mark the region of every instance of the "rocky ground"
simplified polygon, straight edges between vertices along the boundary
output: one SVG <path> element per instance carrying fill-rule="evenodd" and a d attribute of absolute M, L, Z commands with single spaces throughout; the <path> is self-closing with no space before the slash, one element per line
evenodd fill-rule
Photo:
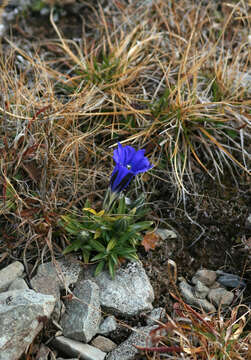
<path fill-rule="evenodd" d="M 179 295 L 189 304 L 208 313 L 216 313 L 221 309 L 223 314 L 229 314 L 234 306 L 242 304 L 249 308 L 251 303 L 251 284 L 250 280 L 251 260 L 251 194 L 249 178 L 245 174 L 237 188 L 226 172 L 221 186 L 200 172 L 195 175 L 199 196 L 189 197 L 186 203 L 179 206 L 173 201 L 174 195 L 170 187 L 162 185 L 162 181 L 157 179 L 156 184 L 151 200 L 151 216 L 159 221 L 159 239 L 155 249 L 147 252 L 142 248 L 139 252 L 140 262 L 123 264 L 113 281 L 106 271 L 94 279 L 91 266 L 84 266 L 77 255 L 53 258 L 39 259 L 39 266 L 32 256 L 29 265 L 20 256 L 20 252 L 12 252 L 11 258 L 3 256 L 0 265 L 0 360 L 63 359 L 115 360 L 148 359 L 144 352 L 133 346 L 150 347 L 155 345 L 152 334 L 161 322 L 167 321 L 167 315 L 175 317 L 174 305 L 176 302 L 172 294 Z M 4 50 L 9 46 L 7 39 L 13 37 L 18 44 L 19 38 L 22 44 L 29 43 L 39 38 L 41 42 L 55 37 L 55 32 L 49 21 L 50 6 L 38 10 L 40 2 L 24 1 L 11 1 L 5 10 L 0 30 Z M 66 7 L 56 7 L 54 18 L 60 30 L 70 39 L 82 37 L 82 29 L 79 25 L 78 12 L 82 11 L 84 5 L 73 1 L 65 1 Z M 92 9 L 93 3 L 87 7 L 84 14 L 88 17 Z M 29 8 L 29 16 L 25 15 L 27 4 L 34 7 Z M 102 2 L 105 10 L 107 2 Z M 20 55 L 20 63 L 25 62 Z M 29 45 L 25 46 L 30 51 Z"/>

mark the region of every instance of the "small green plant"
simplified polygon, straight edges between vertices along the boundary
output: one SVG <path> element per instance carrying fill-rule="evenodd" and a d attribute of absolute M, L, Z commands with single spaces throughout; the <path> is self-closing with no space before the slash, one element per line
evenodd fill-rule
<path fill-rule="evenodd" d="M 117 80 L 119 80 L 119 78 L 118 74 L 120 74 L 119 70 L 120 66 L 120 59 L 117 58 L 112 55 L 109 55 L 101 54 L 101 58 L 100 60 L 96 57 L 93 58 L 91 64 L 87 65 L 87 69 L 83 72 L 83 76 L 86 80 L 90 81 L 95 84 L 105 83 L 106 84 L 110 84 Z"/>
<path fill-rule="evenodd" d="M 125 202 L 125 197 L 122 195 L 118 202 L 118 205 L 113 207 L 113 210 L 109 215 L 103 210 L 97 213 L 94 209 L 87 207 L 83 208 L 83 216 L 79 218 L 67 215 L 62 216 L 61 224 L 69 234 L 76 238 L 64 251 L 64 254 L 74 251 L 81 250 L 84 262 L 87 263 L 91 262 L 98 263 L 94 274 L 97 275 L 107 266 L 112 277 L 114 277 L 115 269 L 119 264 L 122 259 L 137 260 L 137 247 L 142 240 L 141 231 L 149 229 L 152 224 L 152 221 L 138 221 L 145 216 L 146 211 L 143 207 L 144 198 L 140 197 L 128 207 Z"/>
<path fill-rule="evenodd" d="M 129 146 L 122 147 L 119 143 L 118 149 L 114 151 L 114 158 L 116 165 L 112 174 L 108 191 L 104 200 L 103 210 L 97 212 L 86 202 L 82 217 L 67 215 L 62 216 L 59 223 L 70 235 L 73 239 L 72 243 L 64 250 L 64 254 L 74 251 L 81 250 L 84 262 L 98 263 L 94 274 L 97 275 L 107 266 L 111 277 L 114 278 L 116 266 L 118 267 L 122 259 L 137 260 L 137 246 L 141 243 L 142 239 L 141 231 L 149 230 L 153 222 L 151 221 L 141 221 L 145 216 L 147 211 L 144 207 L 144 194 L 127 206 L 125 197 L 122 192 L 136 174 L 147 171 L 152 167 L 146 157 L 144 157 L 144 150 L 135 151 L 135 149 Z"/>

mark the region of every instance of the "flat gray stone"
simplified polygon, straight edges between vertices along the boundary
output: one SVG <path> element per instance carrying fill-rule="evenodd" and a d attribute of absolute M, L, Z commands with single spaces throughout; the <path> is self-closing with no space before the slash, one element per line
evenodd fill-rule
<path fill-rule="evenodd" d="M 66 302 L 66 310 L 62 318 L 61 325 L 63 329 L 63 334 L 64 336 L 78 341 L 82 341 L 86 343 L 90 341 L 98 332 L 101 319 L 101 312 L 99 296 L 99 287 L 95 283 L 90 280 L 81 280 L 79 282 L 74 290 L 74 294 L 76 297 L 71 300 Z"/>
<path fill-rule="evenodd" d="M 24 268 L 23 264 L 21 262 L 15 261 L 0 271 L 0 292 L 2 292 L 6 291 L 11 284 L 16 278 L 21 276 L 23 274 Z"/>
<path fill-rule="evenodd" d="M 197 281 L 200 281 L 203 285 L 207 286 L 211 286 L 215 281 L 217 276 L 216 272 L 212 270 L 202 269 L 203 270 L 198 270 L 192 279 L 192 283 L 196 285 Z"/>
<path fill-rule="evenodd" d="M 144 327 L 138 328 L 129 336 L 129 338 L 108 354 L 106 360 L 132 360 L 139 351 L 134 345 L 140 346 L 143 347 L 147 347 L 152 346 L 149 336 L 150 332 L 154 329 L 158 327 L 156 326 L 148 326 Z"/>
<path fill-rule="evenodd" d="M 37 291 L 48 294 L 52 292 L 55 296 L 59 297 L 60 290 L 62 290 L 69 287 L 70 284 L 75 284 L 82 269 L 81 264 L 71 262 L 65 259 L 57 260 L 56 266 L 51 262 L 46 263 L 42 264 L 38 267 L 37 275 L 32 278 L 31 283 L 32 287 Z"/>
<path fill-rule="evenodd" d="M 97 348 L 104 352 L 109 352 L 116 348 L 117 346 L 113 341 L 103 336 L 99 335 L 99 336 L 92 340 L 91 345 L 92 345 Z"/>
<path fill-rule="evenodd" d="M 40 332 L 43 327 L 43 323 L 44 319 L 49 318 L 55 305 L 56 299 L 52 296 L 37 293 L 32 290 L 14 290 L 12 291 L 8 291 L 0 294 L 0 360 L 17 360 L 32 342 L 37 334 Z"/>
<path fill-rule="evenodd" d="M 63 336 L 59 336 L 54 339 L 52 343 L 55 348 L 56 348 L 68 356 L 75 356 L 79 359 L 84 360 L 104 360 L 106 355 L 106 353 L 90 345 L 86 344 L 67 338 Z"/>
<path fill-rule="evenodd" d="M 219 276 L 217 280 L 217 282 L 218 282 L 225 287 L 236 288 L 243 288 L 247 286 L 247 285 L 240 276 L 234 274 L 226 273 L 220 270 L 217 270 L 216 272 Z"/>
<path fill-rule="evenodd" d="M 165 319 L 166 312 L 164 308 L 160 307 L 158 308 L 153 309 L 151 313 L 147 315 L 146 321 L 147 325 L 160 325 L 156 322 L 160 321 L 164 321 Z"/>
<path fill-rule="evenodd" d="M 29 289 L 28 285 L 27 284 L 23 278 L 18 277 L 18 278 L 15 279 L 11 284 L 8 289 L 9 291 L 12 290 L 22 290 Z"/>
<path fill-rule="evenodd" d="M 172 230 L 160 228 L 158 228 L 155 232 L 162 240 L 171 239 L 177 238 L 177 234 Z"/>
<path fill-rule="evenodd" d="M 231 304 L 233 300 L 234 296 L 235 295 L 231 292 L 223 288 L 221 288 L 211 289 L 208 295 L 209 300 L 219 307 L 220 306 L 226 306 Z"/>
<path fill-rule="evenodd" d="M 152 303 L 154 299 L 154 294 L 153 289 L 142 265 L 138 260 L 134 262 L 130 262 L 124 267 L 119 268 L 116 272 L 114 280 L 112 279 L 107 271 L 104 271 L 94 278 L 90 269 L 85 272 L 86 278 L 90 278 L 97 283 L 100 289 L 100 301 L 105 310 L 106 311 L 115 315 L 134 316 L 144 311 L 151 311 L 153 307 Z"/>
<path fill-rule="evenodd" d="M 60 288 L 59 281 L 55 273 L 53 272 L 49 273 L 49 271 L 45 276 L 44 272 L 43 274 L 39 273 L 31 279 L 30 283 L 33 289 L 37 292 L 49 295 L 53 295 L 58 301 L 60 298 Z"/>
<path fill-rule="evenodd" d="M 195 296 L 193 292 L 193 288 L 184 280 L 179 283 L 179 285 L 180 291 L 185 300 L 188 304 L 193 305 L 201 309 L 201 308 L 207 312 L 214 312 L 217 310 L 216 309 L 213 304 L 211 304 L 208 300 L 204 299 L 200 299 L 196 297 Z"/>
<path fill-rule="evenodd" d="M 117 324 L 116 320 L 114 316 L 108 316 L 102 321 L 99 328 L 98 333 L 103 335 L 107 335 L 111 332 L 117 329 Z"/>

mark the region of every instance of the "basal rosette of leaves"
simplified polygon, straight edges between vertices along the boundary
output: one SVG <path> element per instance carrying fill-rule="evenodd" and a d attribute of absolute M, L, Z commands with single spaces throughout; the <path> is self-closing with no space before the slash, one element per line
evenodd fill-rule
<path fill-rule="evenodd" d="M 129 205 L 126 204 L 125 197 L 122 192 L 129 184 L 133 177 L 152 168 L 152 166 L 148 160 L 144 155 L 144 150 L 137 151 L 133 148 L 129 146 L 122 147 L 120 143 L 114 153 L 114 159 L 116 164 L 111 177 L 110 184 L 104 200 L 103 210 L 97 212 L 91 208 L 88 202 L 85 205 L 82 216 L 63 215 L 58 224 L 63 227 L 70 236 L 71 244 L 64 250 L 64 254 L 74 251 L 82 251 L 83 259 L 85 263 L 96 263 L 95 277 L 106 267 L 109 269 L 110 275 L 114 278 L 116 269 L 123 259 L 138 260 L 137 251 L 137 246 L 142 243 L 142 231 L 149 231 L 154 222 L 145 220 L 148 211 L 144 206 L 144 194 Z"/>

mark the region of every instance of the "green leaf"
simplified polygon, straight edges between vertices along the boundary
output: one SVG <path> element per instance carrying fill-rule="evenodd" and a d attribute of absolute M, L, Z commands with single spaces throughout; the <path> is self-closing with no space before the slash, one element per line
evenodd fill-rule
<path fill-rule="evenodd" d="M 92 262 L 103 259 L 107 257 L 107 254 L 101 253 L 99 254 L 98 254 L 91 259 Z"/>
<path fill-rule="evenodd" d="M 99 241 L 95 240 L 90 240 L 90 244 L 96 251 L 101 252 L 105 252 L 106 250 L 104 246 Z"/>
<path fill-rule="evenodd" d="M 63 252 L 63 255 L 65 255 L 73 251 L 76 251 L 80 249 L 82 244 L 81 240 L 77 240 L 79 239 L 76 240 L 70 245 L 65 248 Z"/>
<path fill-rule="evenodd" d="M 149 227 L 154 223 L 151 221 L 141 221 L 143 222 L 139 222 L 129 226 L 128 229 L 130 231 L 136 232 L 145 230 L 149 229 Z"/>
<path fill-rule="evenodd" d="M 119 201 L 119 203 L 117 211 L 118 214 L 125 214 L 126 205 L 125 202 L 125 198 L 126 197 L 122 196 Z"/>
<path fill-rule="evenodd" d="M 116 264 L 117 266 L 118 262 L 118 256 L 114 253 L 110 253 L 110 255 L 109 255 L 112 259 L 115 265 Z"/>
<path fill-rule="evenodd" d="M 106 251 L 108 252 L 113 249 L 116 245 L 117 244 L 117 240 L 118 239 L 115 238 L 111 239 L 107 246 Z"/>
<path fill-rule="evenodd" d="M 112 258 L 109 257 L 108 264 L 109 272 L 112 278 L 113 280 L 115 276 L 115 265 L 112 259 Z"/>
<path fill-rule="evenodd" d="M 83 259 L 85 264 L 87 264 L 89 261 L 90 253 L 91 252 L 85 249 L 83 249 L 82 252 Z"/>
<path fill-rule="evenodd" d="M 127 233 L 126 231 L 122 237 L 121 236 L 119 240 L 120 244 L 125 242 L 133 236 L 135 236 L 135 231 L 128 231 Z"/>
<path fill-rule="evenodd" d="M 96 268 L 95 271 L 94 275 L 95 277 L 99 275 L 103 269 L 105 264 L 105 261 L 104 260 L 100 262 L 99 263 Z"/>
<path fill-rule="evenodd" d="M 124 258 L 135 261 L 135 260 L 138 261 L 139 259 L 136 253 L 135 254 L 125 255 L 124 254 Z"/>
<path fill-rule="evenodd" d="M 122 256 L 127 255 L 125 254 L 129 254 L 136 253 L 136 249 L 134 248 L 125 248 L 121 247 L 116 249 L 116 253 Z"/>

